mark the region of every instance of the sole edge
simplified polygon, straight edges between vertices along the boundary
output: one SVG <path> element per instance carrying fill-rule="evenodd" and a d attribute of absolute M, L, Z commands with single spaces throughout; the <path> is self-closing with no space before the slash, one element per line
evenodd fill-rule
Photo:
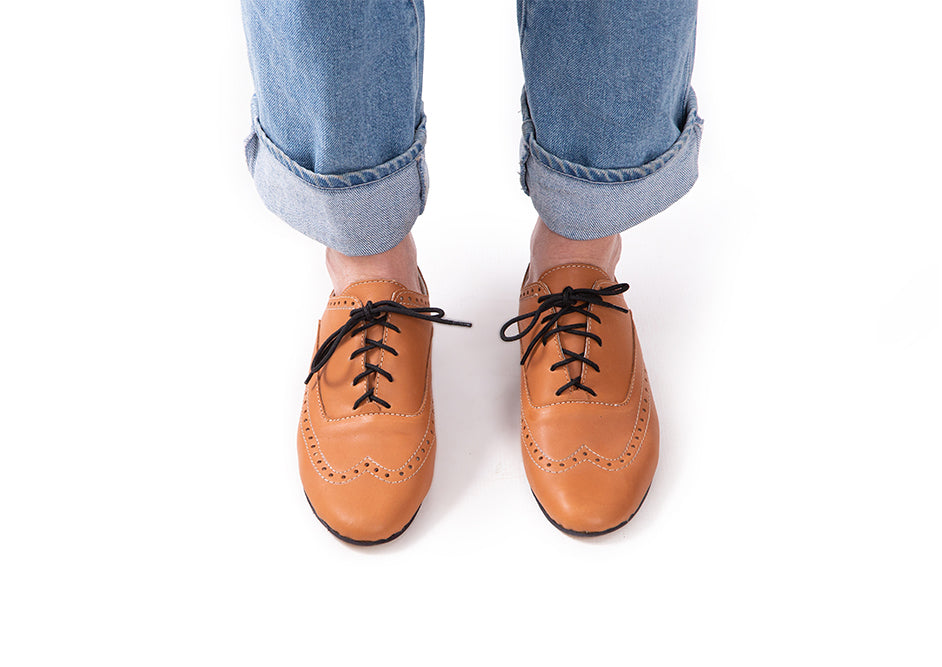
<path fill-rule="evenodd" d="M 567 528 L 563 526 L 553 519 L 545 509 L 531 489 L 534 499 L 545 517 L 553 526 L 565 534 L 575 537 L 595 537 L 605 535 L 613 532 L 625 526 L 637 514 L 644 502 L 652 485 L 649 485 L 639 504 L 628 518 L 616 526 L 599 531 L 579 531 Z"/>
<path fill-rule="evenodd" d="M 401 536 L 410 526 L 416 517 L 421 506 L 420 506 L 405 525 L 399 530 L 388 537 L 377 540 L 358 540 L 346 536 L 340 533 L 332 527 L 318 515 L 305 491 L 305 497 L 310 507 L 312 512 L 319 522 L 335 537 L 343 542 L 357 546 L 373 546 L 387 543 Z"/>

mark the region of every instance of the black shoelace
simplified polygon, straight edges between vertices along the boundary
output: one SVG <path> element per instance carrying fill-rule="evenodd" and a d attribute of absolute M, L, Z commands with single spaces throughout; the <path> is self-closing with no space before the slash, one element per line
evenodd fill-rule
<path fill-rule="evenodd" d="M 519 340 L 525 336 L 539 323 L 544 325 L 533 337 L 522 356 L 520 363 L 524 363 L 539 341 L 544 347 L 555 335 L 563 333 L 575 334 L 592 340 L 602 347 L 601 337 L 588 330 L 588 322 L 559 325 L 560 319 L 569 314 L 576 313 L 601 323 L 600 317 L 589 310 L 589 306 L 599 306 L 627 313 L 627 309 L 605 301 L 603 297 L 621 294 L 629 290 L 629 285 L 624 282 L 600 289 L 564 287 L 562 291 L 539 297 L 537 310 L 520 315 L 505 323 L 500 330 L 501 340 L 509 342 Z M 575 362 L 580 362 L 591 367 L 598 373 L 601 367 L 581 353 L 561 347 L 564 358 L 550 366 L 551 371 Z M 593 396 L 597 395 L 595 391 L 582 383 L 580 375 L 561 386 L 556 392 L 557 397 L 571 387 L 577 390 L 585 391 Z M 514 324 L 518 324 L 518 334 L 507 335 L 506 330 Z M 519 325 L 529 318 L 530 322 L 522 330 Z M 541 315 L 553 309 L 558 309 L 555 313 L 551 312 L 540 320 Z"/>
<path fill-rule="evenodd" d="M 374 302 L 368 301 L 361 307 L 350 310 L 348 320 L 328 337 L 315 353 L 305 384 L 308 384 L 313 376 L 328 362 L 346 335 L 354 336 L 375 326 L 401 333 L 400 329 L 388 319 L 390 313 L 443 324 L 470 327 L 472 323 L 445 319 L 443 310 L 439 308 L 425 307 L 410 308 L 389 300 Z M 398 350 L 383 342 L 384 335 L 375 341 L 365 334 L 364 345 L 350 354 L 350 360 L 373 349 L 385 350 L 398 357 Z M 365 362 L 365 369 L 352 380 L 354 386 L 372 375 L 380 375 L 392 382 L 394 377 L 387 371 L 376 364 Z M 365 402 L 374 402 L 388 409 L 392 406 L 374 393 L 375 387 L 371 386 L 353 404 L 354 411 Z"/>

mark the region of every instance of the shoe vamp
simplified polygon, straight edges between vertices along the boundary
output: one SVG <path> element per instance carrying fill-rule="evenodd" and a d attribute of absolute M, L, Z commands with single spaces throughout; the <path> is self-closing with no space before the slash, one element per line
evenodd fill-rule
<path fill-rule="evenodd" d="M 377 463 L 387 469 L 400 469 L 413 460 L 417 462 L 425 458 L 434 441 L 431 404 L 416 414 L 406 416 L 387 413 L 369 413 L 347 418 L 330 419 L 318 411 L 317 397 L 312 391 L 305 403 L 302 419 L 302 435 L 324 455 L 332 467 L 339 470 L 346 469 L 365 460 Z"/>
<path fill-rule="evenodd" d="M 628 403 L 618 406 L 583 403 L 558 404 L 539 408 L 523 407 L 523 430 L 532 443 L 540 449 L 542 454 L 554 459 L 564 459 L 577 453 L 582 456 L 592 452 L 607 458 L 620 457 L 635 437 L 640 443 L 645 433 L 645 426 L 649 419 L 647 408 L 642 412 L 641 390 Z"/>

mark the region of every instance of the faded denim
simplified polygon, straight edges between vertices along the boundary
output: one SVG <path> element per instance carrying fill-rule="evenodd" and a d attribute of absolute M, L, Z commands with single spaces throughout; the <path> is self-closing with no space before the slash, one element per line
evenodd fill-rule
<path fill-rule="evenodd" d="M 244 22 L 256 92 L 252 107 L 253 130 L 246 144 L 246 159 L 262 199 L 271 210 L 299 231 L 347 255 L 367 255 L 389 250 L 403 239 L 424 209 L 428 191 L 428 172 L 425 161 L 425 117 L 421 100 L 425 11 L 421 0 L 242 0 Z M 620 232 L 663 210 L 686 193 L 696 180 L 701 125 L 690 80 L 694 51 L 697 0 L 516 0 L 525 83 L 522 95 L 521 184 L 548 227 L 572 239 L 592 239 Z"/>

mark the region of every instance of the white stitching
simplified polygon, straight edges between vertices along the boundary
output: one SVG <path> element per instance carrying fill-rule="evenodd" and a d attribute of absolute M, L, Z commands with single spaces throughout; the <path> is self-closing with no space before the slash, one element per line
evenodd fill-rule
<path fill-rule="evenodd" d="M 310 433 L 317 445 L 317 450 L 322 454 L 321 458 L 324 466 L 329 468 L 336 475 L 345 474 L 352 470 L 362 467 L 364 462 L 368 460 L 372 463 L 364 469 L 370 475 L 386 483 L 393 484 L 401 483 L 415 476 L 424 467 L 437 443 L 434 434 L 428 444 L 428 451 L 424 452 L 425 456 L 411 474 L 391 481 L 385 477 L 386 472 L 391 473 L 403 470 L 412 460 L 423 447 L 422 447 L 430 433 L 433 421 L 433 413 L 430 409 L 425 432 L 420 439 L 419 444 L 402 465 L 397 468 L 389 468 L 380 464 L 372 457 L 365 457 L 345 470 L 339 470 L 333 467 L 327 460 L 310 416 L 309 404 L 306 393 L 304 401 L 302 415 L 302 427 L 305 421 L 310 425 Z M 311 447 L 306 445 L 309 440 L 302 429 L 301 434 L 305 440 L 305 449 L 312 467 L 323 480 L 330 484 L 340 485 L 349 483 L 362 476 L 351 476 L 347 480 L 334 481 L 325 477 L 318 464 L 314 462 Z M 376 467 L 380 468 L 380 473 L 372 472 L 371 467 Z M 384 476 L 380 477 L 381 472 Z"/>
<path fill-rule="evenodd" d="M 318 379 L 314 387 L 321 417 L 328 422 L 336 422 L 371 415 L 410 417 L 418 415 L 422 413 L 429 398 L 431 387 L 430 367 L 431 359 L 430 340 L 428 357 L 426 363 L 427 374 L 422 401 L 418 409 L 413 413 L 387 412 L 371 412 L 349 415 L 345 417 L 328 417 L 321 399 L 319 372 Z M 394 284 L 402 286 L 399 282 L 388 280 L 377 280 L 373 281 L 362 281 L 351 285 L 378 284 Z M 365 354 L 360 356 L 363 371 L 365 369 Z M 402 296 L 403 290 L 398 290 L 393 293 L 393 297 Z M 344 297 L 353 300 L 362 305 L 361 301 L 355 297 Z M 386 340 L 386 331 L 384 326 L 384 343 Z M 365 339 L 366 331 L 361 334 Z M 421 295 L 424 303 L 425 295 Z M 307 401 L 307 394 L 304 399 Z"/>
<path fill-rule="evenodd" d="M 571 268 L 582 268 L 591 269 L 603 274 L 608 280 L 608 276 L 599 267 L 587 264 L 573 263 L 558 266 L 548 270 L 535 281 L 526 286 L 521 294 L 521 298 L 523 298 L 523 292 L 524 292 L 534 286 L 542 286 L 549 292 L 548 286 L 542 281 L 542 277 L 560 270 Z"/>
<path fill-rule="evenodd" d="M 404 293 L 412 290 L 405 290 L 398 290 L 392 294 L 391 300 L 401 303 L 408 299 L 422 305 L 429 306 L 428 298 L 423 296 L 421 300 L 416 299 Z M 385 379 L 378 373 L 374 375 L 374 391 L 379 391 L 380 383 Z M 382 369 L 385 359 L 385 354 L 386 350 L 383 347 L 380 351 L 381 356 L 378 364 Z M 383 326 L 383 344 L 388 343 L 388 328 Z M 430 353 L 428 356 L 427 365 L 431 363 Z M 429 343 L 431 346 L 431 337 Z"/>
<path fill-rule="evenodd" d="M 534 446 L 543 454 L 543 458 L 552 463 L 557 463 L 577 457 L 577 462 L 559 470 L 554 470 L 548 465 L 540 464 L 530 447 L 523 443 L 523 433 L 521 444 L 536 467 L 543 472 L 555 474 L 567 472 L 576 468 L 583 463 L 589 463 L 607 472 L 614 472 L 628 468 L 643 449 L 651 419 L 650 412 L 640 438 L 640 443 L 633 454 L 626 456 L 631 446 L 631 438 L 636 432 L 638 423 L 641 417 L 645 397 L 649 397 L 648 404 L 653 407 L 653 402 L 650 398 L 650 388 L 645 371 L 642 384 L 642 389 L 635 421 L 631 431 L 631 435 L 620 455 L 611 458 L 603 456 L 586 445 L 582 445 L 566 456 L 561 458 L 550 457 L 534 438 L 529 438 Z M 612 462 L 628 457 L 628 462 L 616 467 L 600 466 L 601 462 Z M 525 415 L 521 411 L 521 419 L 528 433 L 533 434 L 527 422 Z M 584 450 L 594 456 L 579 457 L 575 455 Z"/>
<path fill-rule="evenodd" d="M 345 417 L 336 417 L 332 418 L 327 416 L 320 396 L 319 385 L 315 385 L 315 390 L 320 414 L 323 419 L 328 422 L 337 422 L 372 415 L 387 417 L 413 417 L 422 413 L 429 399 L 431 388 L 430 368 L 427 374 L 422 403 L 416 413 L 371 412 L 349 415 Z"/>
<path fill-rule="evenodd" d="M 571 404 L 581 404 L 602 405 L 616 407 L 627 404 L 631 399 L 636 375 L 635 371 L 637 362 L 637 343 L 633 319 L 630 308 L 628 314 L 631 321 L 631 330 L 633 349 L 632 372 L 632 378 L 626 397 L 619 403 L 596 401 L 590 399 L 553 402 L 541 405 L 534 405 L 529 390 L 528 382 L 526 378 L 526 371 L 530 366 L 530 361 L 521 369 L 522 383 L 527 397 L 527 401 L 531 408 L 538 410 L 558 405 Z M 521 293 L 521 299 L 529 298 L 545 289 L 549 294 L 549 287 L 540 280 L 527 285 Z M 574 263 L 555 267 L 545 272 L 544 276 L 559 270 L 570 268 L 580 268 L 593 269 L 604 274 L 603 270 L 591 265 Z M 610 278 L 606 275 L 605 279 L 600 279 L 593 283 L 593 288 L 604 282 L 611 282 Z M 560 352 L 560 360 L 562 359 L 561 344 L 558 334 L 556 338 Z M 586 354 L 588 358 L 588 340 L 587 338 Z M 526 294 L 527 290 L 532 290 L 531 294 Z M 585 364 L 583 364 L 583 376 L 584 374 Z M 588 319 L 591 324 L 591 318 Z"/>
<path fill-rule="evenodd" d="M 629 403 L 632 397 L 635 383 L 638 374 L 637 369 L 638 358 L 637 349 L 637 345 L 635 345 L 636 350 L 633 356 L 632 367 L 631 380 L 626 398 L 620 403 L 614 403 L 591 400 L 578 400 L 554 402 L 540 405 L 535 405 L 532 400 L 530 395 L 528 383 L 525 372 L 525 368 L 521 370 L 521 381 L 529 406 L 535 410 L 540 410 L 559 405 L 572 404 L 597 405 L 613 407 L 620 407 Z M 634 332 L 634 326 L 632 321 L 632 329 L 633 343 L 636 343 Z"/>

